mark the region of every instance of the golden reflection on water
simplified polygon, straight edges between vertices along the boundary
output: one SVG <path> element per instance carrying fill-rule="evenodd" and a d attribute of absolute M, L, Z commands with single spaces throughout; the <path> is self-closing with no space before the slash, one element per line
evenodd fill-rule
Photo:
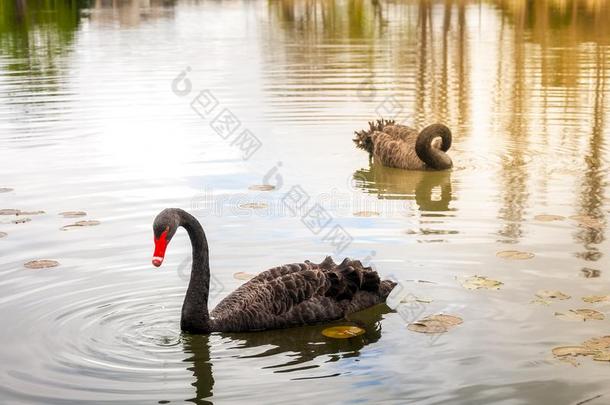
<path fill-rule="evenodd" d="M 292 1 L 270 1 L 271 42 L 280 36 L 286 45 L 269 58 L 269 67 L 276 66 L 281 59 L 287 69 L 272 69 L 267 90 L 273 97 L 282 94 L 282 104 L 274 104 L 268 118 L 280 121 L 293 114 L 295 106 L 314 110 L 320 120 L 337 121 L 361 116 L 361 123 L 371 118 L 371 112 L 421 127 L 432 121 L 445 121 L 454 131 L 458 165 L 496 171 L 500 203 L 498 236 L 500 242 L 515 243 L 524 236 L 524 223 L 543 193 L 542 207 L 562 198 L 569 204 L 569 192 L 577 193 L 571 214 L 586 215 L 605 223 L 604 201 L 606 122 L 608 111 L 606 103 L 610 33 L 610 7 L 602 1 L 450 1 L 372 2 L 360 0 L 334 1 Z M 587 260 L 597 260 L 601 254 L 595 246 L 604 240 L 604 230 L 584 227 L 573 236 L 584 247 L 579 256 Z M 366 188 L 379 190 L 380 198 L 387 198 L 387 189 L 402 189 L 406 180 L 398 176 L 391 186 L 380 170 L 362 171 L 369 181 Z M 336 116 L 342 102 L 352 115 Z M 565 183 L 558 190 L 549 185 L 559 179 Z M 411 186 L 404 198 L 414 195 Z M 374 185 L 382 177 L 381 186 Z"/>

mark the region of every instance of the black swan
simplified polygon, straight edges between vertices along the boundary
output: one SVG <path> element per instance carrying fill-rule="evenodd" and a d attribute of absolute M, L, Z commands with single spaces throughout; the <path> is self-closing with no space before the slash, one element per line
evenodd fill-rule
<path fill-rule="evenodd" d="M 290 264 L 272 268 L 259 274 L 226 297 L 209 313 L 207 307 L 210 276 L 208 246 L 205 234 L 201 225 L 195 217 L 181 209 L 169 208 L 158 214 L 153 225 L 155 248 L 152 262 L 157 268 L 162 264 L 167 246 L 179 227 L 184 227 L 189 235 L 192 247 L 192 267 L 190 280 L 182 308 L 181 329 L 186 332 L 205 334 L 212 332 L 241 332 L 282 328 L 326 322 L 343 318 L 348 314 L 382 303 L 396 284 L 388 280 L 381 281 L 378 274 L 369 267 L 364 267 L 360 261 L 346 259 L 337 266 L 329 256 L 320 265 L 309 262 Z"/>
<path fill-rule="evenodd" d="M 449 150 L 452 140 L 452 136 L 449 128 L 441 124 L 433 124 L 425 128 L 419 133 L 414 129 L 404 125 L 396 124 L 394 120 L 386 120 L 382 119 L 375 122 L 369 122 L 369 129 L 355 132 L 356 136 L 353 140 L 358 148 L 365 150 L 373 157 L 374 161 L 388 167 L 411 170 L 446 170 L 452 167 L 452 160 L 445 152 Z"/>

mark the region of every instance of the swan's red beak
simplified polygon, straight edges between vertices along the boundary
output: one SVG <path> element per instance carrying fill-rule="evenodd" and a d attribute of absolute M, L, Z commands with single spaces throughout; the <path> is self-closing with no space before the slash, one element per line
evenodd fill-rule
<path fill-rule="evenodd" d="M 161 234 L 159 238 L 155 238 L 155 249 L 153 255 L 152 264 L 156 267 L 160 267 L 164 259 L 166 249 L 169 242 L 167 238 L 168 231 L 166 230 Z"/>

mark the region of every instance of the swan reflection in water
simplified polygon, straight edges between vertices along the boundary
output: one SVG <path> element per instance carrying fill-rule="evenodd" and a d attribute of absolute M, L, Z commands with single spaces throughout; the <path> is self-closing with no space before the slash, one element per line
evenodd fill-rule
<path fill-rule="evenodd" d="M 230 345 L 229 350 L 235 352 L 231 361 L 238 361 L 243 358 L 261 358 L 261 368 L 272 369 L 277 373 L 301 372 L 305 370 L 322 369 L 319 374 L 306 376 L 299 374 L 294 380 L 334 377 L 342 374 L 339 366 L 327 371 L 323 369 L 325 363 L 333 363 L 345 358 L 358 357 L 364 347 L 379 340 L 381 336 L 381 322 L 383 315 L 392 311 L 384 304 L 378 305 L 350 315 L 349 320 L 317 325 L 266 331 L 242 333 L 215 333 L 211 335 L 183 335 L 183 349 L 186 356 L 184 362 L 188 364 L 186 369 L 192 372 L 195 380 L 192 384 L 195 389 L 195 396 L 185 401 L 198 404 L 212 404 L 214 381 L 213 371 L 214 363 L 210 351 L 210 337 L 219 336 L 223 338 L 223 345 Z M 365 330 L 363 335 L 347 339 L 331 339 L 322 335 L 322 330 L 331 326 L 353 324 Z M 289 354 L 290 360 L 277 363 L 278 360 L 285 360 L 283 353 Z M 323 362 L 313 362 L 321 357 Z"/>
<path fill-rule="evenodd" d="M 368 194 L 376 194 L 379 199 L 396 200 L 414 200 L 420 211 L 448 211 L 450 203 L 453 199 L 451 177 L 451 171 L 409 171 L 386 167 L 371 162 L 368 169 L 361 169 L 355 172 L 353 176 L 355 185 Z"/>

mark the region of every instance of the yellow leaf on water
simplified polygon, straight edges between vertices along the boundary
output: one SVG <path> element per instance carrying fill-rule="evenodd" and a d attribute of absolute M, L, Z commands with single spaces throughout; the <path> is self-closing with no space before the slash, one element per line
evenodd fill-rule
<path fill-rule="evenodd" d="M 364 334 L 366 331 L 363 329 L 356 326 L 333 326 L 335 327 L 330 327 L 323 330 L 322 333 L 324 336 L 337 339 L 343 339 L 355 337 Z"/>
<path fill-rule="evenodd" d="M 67 225 L 59 229 L 65 231 L 72 229 L 75 229 L 80 227 L 84 227 L 95 226 L 99 225 L 102 222 L 95 220 L 85 220 L 83 221 L 78 221 L 73 224 Z"/>
<path fill-rule="evenodd" d="M 243 203 L 238 205 L 239 208 L 248 209 L 263 209 L 268 207 L 268 204 L 260 202 L 252 202 L 250 203 Z"/>
<path fill-rule="evenodd" d="M 535 295 L 539 298 L 544 300 L 553 299 L 562 300 L 566 300 L 571 298 L 571 296 L 564 293 L 560 291 L 554 290 L 539 290 Z"/>
<path fill-rule="evenodd" d="M 593 355 L 597 352 L 591 349 L 584 346 L 562 346 L 560 347 L 556 347 L 552 349 L 552 354 L 558 357 L 569 356 Z"/>
<path fill-rule="evenodd" d="M 233 274 L 233 277 L 238 280 L 248 280 L 252 279 L 256 275 L 243 272 L 237 272 Z"/>
<path fill-rule="evenodd" d="M 599 351 L 593 358 L 593 360 L 598 361 L 604 361 L 609 362 L 610 360 L 610 351 Z"/>
<path fill-rule="evenodd" d="M 447 331 L 451 328 L 460 324 L 463 323 L 462 318 L 456 316 L 444 314 L 438 314 L 429 316 L 415 322 L 411 323 L 406 327 L 413 332 L 433 334 L 448 332 Z"/>
<path fill-rule="evenodd" d="M 600 337 L 592 338 L 582 343 L 582 346 L 586 347 L 593 350 L 601 350 L 610 348 L 610 336 L 604 336 Z"/>
<path fill-rule="evenodd" d="M 87 215 L 87 213 L 83 211 L 66 211 L 64 212 L 58 213 L 65 218 L 73 218 L 85 216 Z"/>
<path fill-rule="evenodd" d="M 513 260 L 526 260 L 535 257 L 534 253 L 521 251 L 513 250 L 506 250 L 508 251 L 503 251 L 497 252 L 496 256 L 501 258 Z"/>
<path fill-rule="evenodd" d="M 380 214 L 379 212 L 371 211 L 357 211 L 359 212 L 354 212 L 354 214 L 352 215 L 359 217 L 370 217 L 379 216 Z"/>
<path fill-rule="evenodd" d="M 564 216 L 556 215 L 545 214 L 535 215 L 534 219 L 538 221 L 545 222 L 560 221 L 565 219 L 565 217 Z"/>
<path fill-rule="evenodd" d="M 24 267 L 31 269 L 41 269 L 46 268 L 55 267 L 59 265 L 59 262 L 58 262 L 54 260 L 45 259 L 42 259 L 38 260 L 30 261 L 24 264 Z"/>
<path fill-rule="evenodd" d="M 499 281 L 488 278 L 484 276 L 479 276 L 475 275 L 467 278 L 460 281 L 461 284 L 464 288 L 472 290 L 479 289 L 493 289 L 498 290 L 503 283 Z"/>
<path fill-rule="evenodd" d="M 602 296 L 590 295 L 592 296 L 586 296 L 582 297 L 583 302 L 592 303 L 605 302 L 610 301 L 610 295 L 606 295 Z"/>
<path fill-rule="evenodd" d="M 599 320 L 605 320 L 605 315 L 598 311 L 590 309 L 574 309 L 569 311 L 566 313 L 556 312 L 555 315 L 559 318 L 565 320 L 576 321 Z"/>
<path fill-rule="evenodd" d="M 252 185 L 248 187 L 249 190 L 258 191 L 271 191 L 275 189 L 275 186 L 271 185 L 263 184 L 259 185 Z"/>

